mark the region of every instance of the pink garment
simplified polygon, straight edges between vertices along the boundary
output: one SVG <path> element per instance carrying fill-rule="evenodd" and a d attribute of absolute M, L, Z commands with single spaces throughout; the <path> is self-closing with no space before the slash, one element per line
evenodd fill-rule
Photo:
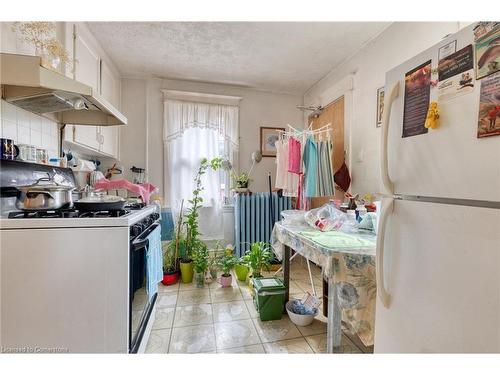
<path fill-rule="evenodd" d="M 125 189 L 132 193 L 136 194 L 142 198 L 143 202 L 148 203 L 150 196 L 153 192 L 157 191 L 157 187 L 149 183 L 138 184 L 134 184 L 129 181 L 125 179 L 119 179 L 111 181 L 105 178 L 101 178 L 94 184 L 94 188 L 97 189 L 110 190 Z"/>
<path fill-rule="evenodd" d="M 301 173 L 301 143 L 297 140 L 293 138 L 289 138 L 289 146 L 288 171 L 292 173 L 299 174 Z"/>

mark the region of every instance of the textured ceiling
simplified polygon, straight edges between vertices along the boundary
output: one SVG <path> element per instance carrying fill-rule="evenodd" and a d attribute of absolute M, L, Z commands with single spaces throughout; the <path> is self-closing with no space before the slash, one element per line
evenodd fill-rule
<path fill-rule="evenodd" d="M 363 45 L 382 31 L 389 23 L 351 22 L 312 23 L 264 22 L 123 22 L 88 22 L 90 29 L 108 52 L 123 74 L 127 76 L 155 76 L 168 78 L 238 85 L 264 90 L 302 94 L 337 65 L 360 49 Z"/>

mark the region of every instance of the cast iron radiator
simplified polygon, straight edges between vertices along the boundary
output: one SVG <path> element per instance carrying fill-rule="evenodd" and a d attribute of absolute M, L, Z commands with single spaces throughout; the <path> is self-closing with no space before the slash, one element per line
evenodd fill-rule
<path fill-rule="evenodd" d="M 245 251 L 250 248 L 251 243 L 260 241 L 269 242 L 272 230 L 271 221 L 269 193 L 263 192 L 261 193 L 254 193 L 251 195 L 235 194 L 234 199 L 235 211 L 235 254 L 237 257 L 244 255 Z M 281 220 L 281 211 L 291 209 L 291 197 L 279 197 L 276 193 L 272 193 L 272 202 L 274 209 L 274 222 Z"/>

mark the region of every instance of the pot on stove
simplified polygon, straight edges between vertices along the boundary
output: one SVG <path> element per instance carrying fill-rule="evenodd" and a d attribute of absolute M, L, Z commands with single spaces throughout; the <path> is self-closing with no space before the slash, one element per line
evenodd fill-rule
<path fill-rule="evenodd" d="M 74 187 L 57 183 L 52 177 L 44 177 L 37 180 L 34 184 L 25 186 L 18 186 L 17 188 L 18 192 L 16 200 L 16 207 L 21 210 L 29 210 L 33 211 L 44 210 L 52 210 L 71 207 L 73 203 L 72 194 Z"/>

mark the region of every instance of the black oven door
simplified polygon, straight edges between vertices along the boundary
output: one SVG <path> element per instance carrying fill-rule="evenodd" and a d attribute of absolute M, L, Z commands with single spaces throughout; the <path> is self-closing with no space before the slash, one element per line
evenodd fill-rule
<path fill-rule="evenodd" d="M 139 236 L 130 243 L 130 276 L 129 299 L 130 303 L 129 308 L 129 353 L 137 353 L 157 296 L 149 296 L 146 291 L 146 253 L 149 243 L 148 236 L 160 223 L 154 223 Z"/>

